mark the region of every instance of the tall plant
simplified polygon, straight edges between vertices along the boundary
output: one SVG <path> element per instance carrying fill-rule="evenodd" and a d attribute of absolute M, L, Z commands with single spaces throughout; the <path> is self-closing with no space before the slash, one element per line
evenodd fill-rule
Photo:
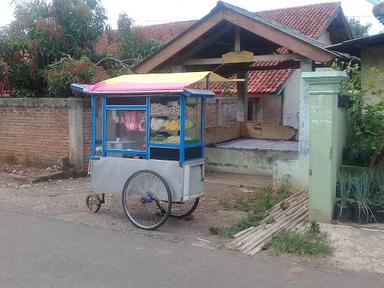
<path fill-rule="evenodd" d="M 352 183 L 352 179 L 351 175 L 347 172 L 343 171 L 341 171 L 339 179 L 340 202 L 338 203 L 339 207 L 339 212 L 338 219 L 341 219 L 343 214 L 343 210 L 346 208 L 350 201 L 350 195 L 352 191 L 353 186 Z"/>
<path fill-rule="evenodd" d="M 370 216 L 372 216 L 375 222 L 377 222 L 373 213 L 371 209 L 370 203 L 370 199 L 374 190 L 374 180 L 373 176 L 371 172 L 364 172 L 357 176 L 354 176 L 352 184 L 354 197 L 358 206 L 358 218 L 361 220 L 364 214 L 366 217 L 365 222 L 368 222 Z"/>
<path fill-rule="evenodd" d="M 370 71 L 367 71 L 367 78 L 371 80 L 362 87 L 361 79 L 362 73 L 358 64 L 339 62 L 335 62 L 333 68 L 340 70 L 345 70 L 349 77 L 342 83 L 341 87 L 342 93 L 349 98 L 350 104 L 346 112 L 348 132 L 344 156 L 344 160 L 345 164 L 351 164 L 361 166 L 373 166 L 383 160 L 384 148 L 384 88 L 381 86 L 384 80 L 384 72 L 374 68 Z M 375 97 L 375 101 L 370 100 Z"/>

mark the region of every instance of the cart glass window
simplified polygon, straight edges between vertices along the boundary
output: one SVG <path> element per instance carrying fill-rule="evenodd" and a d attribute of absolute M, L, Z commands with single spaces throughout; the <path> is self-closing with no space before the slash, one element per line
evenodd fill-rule
<path fill-rule="evenodd" d="M 136 151 L 146 151 L 146 114 L 145 110 L 108 110 L 106 114 L 106 145 L 107 153 L 114 152 L 110 150 L 115 150 L 115 152 Z"/>
<path fill-rule="evenodd" d="M 194 144 L 201 144 L 201 98 L 193 97 L 186 97 L 185 101 L 186 105 L 185 129 L 185 143 L 193 145 Z"/>
<path fill-rule="evenodd" d="M 151 121 L 150 126 L 151 130 L 150 137 L 150 142 L 156 144 L 180 144 L 180 97 L 151 97 Z"/>

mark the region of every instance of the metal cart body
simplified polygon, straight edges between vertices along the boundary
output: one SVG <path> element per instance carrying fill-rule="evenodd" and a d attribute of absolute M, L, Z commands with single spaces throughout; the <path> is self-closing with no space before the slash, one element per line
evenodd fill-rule
<path fill-rule="evenodd" d="M 177 161 L 159 160 L 150 160 L 109 157 L 104 157 L 99 160 L 93 161 L 92 166 L 91 178 L 92 188 L 94 192 L 99 194 L 106 193 L 121 195 L 123 189 L 128 177 L 138 171 L 147 169 L 149 168 L 163 177 L 167 182 L 172 194 L 172 201 L 177 202 L 183 202 L 192 200 L 204 195 L 204 161 L 203 159 L 186 162 L 181 167 Z M 165 201 L 166 199 L 159 199 Z"/>

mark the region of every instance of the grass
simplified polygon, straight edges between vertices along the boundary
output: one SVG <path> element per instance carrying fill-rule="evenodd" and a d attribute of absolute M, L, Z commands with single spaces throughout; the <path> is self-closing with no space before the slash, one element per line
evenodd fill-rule
<path fill-rule="evenodd" d="M 267 186 L 260 189 L 257 194 L 251 197 L 239 197 L 232 202 L 224 201 L 221 203 L 225 208 L 247 212 L 249 214 L 237 223 L 229 227 L 223 227 L 211 226 L 209 229 L 212 234 L 215 234 L 224 238 L 229 238 L 241 231 L 250 227 L 258 225 L 261 220 L 265 217 L 265 213 L 273 206 L 292 194 L 292 187 L 288 177 L 285 177 L 277 189 L 273 190 L 272 186 Z"/>
<path fill-rule="evenodd" d="M 286 253 L 302 255 L 319 256 L 323 256 L 332 254 L 333 250 L 329 243 L 327 234 L 320 232 L 317 222 L 311 222 L 310 226 L 303 232 L 299 232 L 285 231 L 277 235 L 268 243 L 267 247 L 271 249 L 277 253 Z"/>
<path fill-rule="evenodd" d="M 264 214 L 249 214 L 247 217 L 242 219 L 237 223 L 229 227 L 223 227 L 211 226 L 209 229 L 211 233 L 219 236 L 225 238 L 229 238 L 238 233 L 252 226 L 254 226 L 258 225 L 260 221 L 264 218 Z"/>

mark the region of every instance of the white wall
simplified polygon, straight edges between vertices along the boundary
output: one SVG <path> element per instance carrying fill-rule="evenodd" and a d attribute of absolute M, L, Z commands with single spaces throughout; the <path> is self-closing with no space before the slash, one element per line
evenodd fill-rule
<path fill-rule="evenodd" d="M 299 125 L 299 121 L 300 99 L 300 69 L 295 69 L 291 75 L 288 79 L 285 84 L 284 90 L 283 107 L 283 125 L 291 127 L 298 129 Z"/>
<path fill-rule="evenodd" d="M 319 41 L 324 44 L 326 45 L 330 45 L 332 44 L 330 36 L 328 32 L 326 31 L 324 31 L 320 36 L 318 39 L 318 41 Z"/>
<path fill-rule="evenodd" d="M 300 69 L 295 69 L 284 85 L 283 115 L 283 125 L 295 128 L 295 129 L 299 129 L 299 122 L 300 100 L 300 82 L 301 80 Z M 321 35 L 318 40 L 322 43 L 326 45 L 332 45 L 329 33 L 325 30 Z"/>

